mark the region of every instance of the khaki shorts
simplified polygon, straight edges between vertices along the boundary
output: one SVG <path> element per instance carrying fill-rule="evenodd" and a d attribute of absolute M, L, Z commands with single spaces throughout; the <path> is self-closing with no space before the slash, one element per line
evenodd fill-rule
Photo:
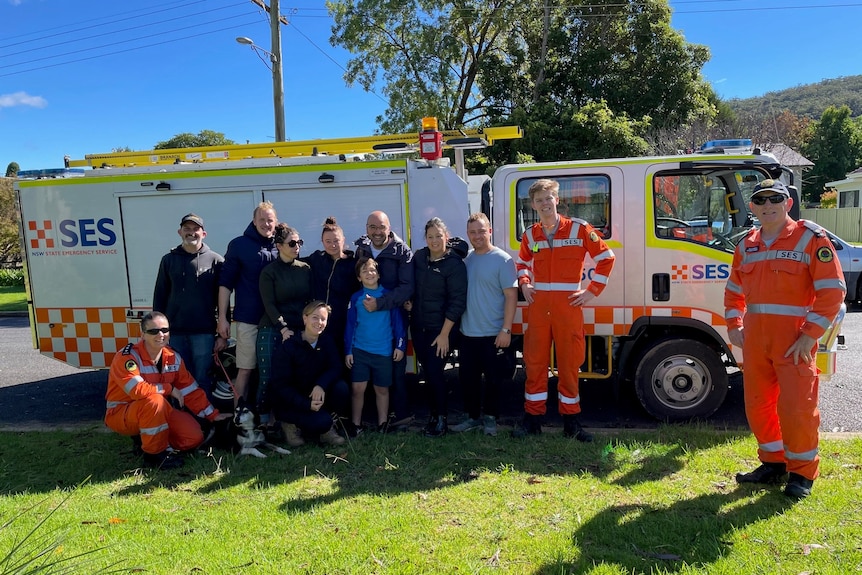
<path fill-rule="evenodd" d="M 255 369 L 257 365 L 256 347 L 257 341 L 258 326 L 254 324 L 236 322 L 236 367 L 239 369 Z"/>

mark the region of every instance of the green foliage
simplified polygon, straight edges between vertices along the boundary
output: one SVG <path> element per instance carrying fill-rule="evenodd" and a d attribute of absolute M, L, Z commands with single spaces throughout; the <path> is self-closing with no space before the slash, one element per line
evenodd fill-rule
<path fill-rule="evenodd" d="M 165 141 L 158 142 L 153 149 L 168 149 L 198 147 L 226 145 L 232 145 L 236 142 L 226 138 L 223 133 L 210 130 L 202 130 L 198 134 L 186 133 L 180 133 Z"/>
<path fill-rule="evenodd" d="M 768 117 L 787 109 L 794 115 L 811 119 L 819 118 L 825 109 L 831 106 L 839 107 L 846 104 L 854 117 L 862 115 L 862 75 L 857 75 L 825 80 L 818 83 L 803 85 L 783 90 L 768 93 L 762 96 L 744 99 L 732 99 L 727 101 L 737 114 Z"/>
<path fill-rule="evenodd" d="M 857 125 L 851 118 L 851 109 L 847 106 L 836 107 L 830 106 L 823 113 L 819 120 L 814 124 L 809 141 L 803 152 L 815 165 L 806 178 L 806 184 L 809 190 L 808 199 L 816 199 L 821 195 L 827 182 L 843 179 L 846 174 L 857 168 L 862 157 L 862 138 Z"/>
<path fill-rule="evenodd" d="M 15 205 L 13 189 L 13 179 L 4 177 L 0 182 L 0 263 L 12 263 L 21 262 L 22 256 L 20 248 L 18 220 Z"/>
<path fill-rule="evenodd" d="M 13 178 L 17 177 L 17 175 L 20 169 L 18 162 L 10 162 L 7 167 L 5 177 L 9 178 Z"/>
<path fill-rule="evenodd" d="M 837 208 L 837 191 L 833 190 L 828 191 L 823 193 L 820 197 L 820 208 L 833 209 Z"/>
<path fill-rule="evenodd" d="M 22 269 L 0 268 L 0 286 L 6 287 L 13 286 L 24 286 L 24 274 Z"/>
<path fill-rule="evenodd" d="M 666 0 L 629 1 L 603 0 L 549 5 L 502 0 L 468 3 L 433 0 L 409 3 L 391 0 L 332 0 L 327 4 L 335 23 L 330 42 L 353 53 L 345 78 L 348 84 L 358 83 L 368 90 L 380 85 L 390 104 L 378 121 L 383 132 L 413 131 L 423 115 L 436 115 L 446 129 L 472 124 L 489 125 L 520 123 L 534 141 L 510 147 L 507 156 L 526 151 L 538 160 L 557 159 L 560 149 L 576 148 L 579 157 L 596 157 L 603 154 L 625 155 L 644 149 L 644 142 L 638 142 L 646 126 L 676 126 L 696 116 L 716 114 L 710 100 L 713 94 L 700 72 L 709 55 L 707 47 L 689 44 L 670 25 L 670 11 Z M 574 126 L 611 121 L 614 129 L 612 135 L 578 141 L 583 129 L 574 134 L 559 128 L 560 118 Z M 598 109 L 606 109 L 610 119 L 594 120 Z"/>

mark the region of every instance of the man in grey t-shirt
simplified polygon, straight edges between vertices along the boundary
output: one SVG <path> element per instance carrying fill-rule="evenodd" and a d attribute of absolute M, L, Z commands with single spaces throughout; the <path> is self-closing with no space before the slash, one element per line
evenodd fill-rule
<path fill-rule="evenodd" d="M 459 358 L 460 364 L 459 373 L 468 419 L 450 429 L 456 432 L 461 432 L 482 427 L 487 435 L 497 435 L 496 420 L 499 414 L 499 392 L 510 366 L 507 354 L 511 341 L 511 331 L 517 303 L 517 278 L 515 265 L 511 256 L 491 243 L 492 230 L 487 216 L 483 212 L 470 215 L 467 224 L 467 234 L 473 250 L 465 260 L 468 276 L 467 307 L 461 319 L 462 338 Z M 481 417 L 484 397 L 484 417 Z"/>

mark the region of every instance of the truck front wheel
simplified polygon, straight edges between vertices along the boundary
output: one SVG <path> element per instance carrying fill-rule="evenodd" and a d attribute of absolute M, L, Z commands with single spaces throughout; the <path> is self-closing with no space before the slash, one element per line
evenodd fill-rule
<path fill-rule="evenodd" d="M 728 388 L 728 377 L 727 372 L 717 353 L 707 345 L 695 340 L 665 339 L 646 349 L 640 356 L 635 374 L 635 387 L 638 398 L 647 412 L 659 420 L 675 421 L 708 417 L 720 407 L 726 396 Z"/>

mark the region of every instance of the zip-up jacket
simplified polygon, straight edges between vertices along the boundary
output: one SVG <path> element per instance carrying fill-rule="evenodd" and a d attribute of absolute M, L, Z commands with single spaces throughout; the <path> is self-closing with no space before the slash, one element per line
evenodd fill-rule
<path fill-rule="evenodd" d="M 731 272 L 725 291 L 725 318 L 728 329 L 742 328 L 745 315 L 762 314 L 796 318 L 801 324 L 799 331 L 815 339 L 820 338 L 836 316 L 844 299 L 846 288 L 841 267 L 829 238 L 819 225 L 803 220 L 795 221 L 788 219 L 782 232 L 768 248 L 762 239 L 759 227 L 750 231 L 736 249 Z"/>
<path fill-rule="evenodd" d="M 429 248 L 425 247 L 416 251 L 413 258 L 415 288 L 411 318 L 411 324 L 417 328 L 429 330 L 440 330 L 447 318 L 457 325 L 466 308 L 467 290 L 467 272 L 463 259 L 468 253 L 467 243 L 462 238 L 451 238 L 443 257 L 435 261 L 431 261 Z"/>
<path fill-rule="evenodd" d="M 273 238 L 266 238 L 260 235 L 252 222 L 247 227 L 243 235 L 232 240 L 228 246 L 219 280 L 219 285 L 234 291 L 234 304 L 232 320 L 257 325 L 264 311 L 259 289 L 259 276 L 264 266 L 277 258 L 278 254 Z"/>
<path fill-rule="evenodd" d="M 353 251 L 345 250 L 346 258 L 334 259 L 323 250 L 319 250 L 306 257 L 300 259 L 311 266 L 312 278 L 312 299 L 325 301 L 331 308 L 327 330 L 336 340 L 342 340 L 350 297 L 360 288 L 355 269 L 356 259 Z"/>
<path fill-rule="evenodd" d="M 352 355 L 353 346 L 358 317 L 357 308 L 363 305 L 362 300 L 365 294 L 365 290 L 360 288 L 351 298 L 348 309 L 347 322 L 344 337 L 345 350 L 344 355 Z M 393 347 L 406 352 L 407 342 L 407 330 L 404 320 L 403 308 L 395 308 L 388 310 L 379 310 L 372 313 L 378 314 L 384 311 L 388 311 L 393 341 Z M 384 293 L 382 297 L 386 296 L 386 289 L 383 288 Z"/>
<path fill-rule="evenodd" d="M 590 224 L 583 220 L 560 216 L 558 227 L 552 242 L 549 242 L 541 223 L 533 224 L 523 235 L 519 253 L 516 263 L 519 285 L 531 283 L 538 292 L 561 292 L 570 293 L 580 289 L 585 257 L 588 252 L 596 265 L 596 270 L 586 289 L 597 296 L 604 290 L 613 267 L 615 258 L 613 251 L 609 248 Z"/>
<path fill-rule="evenodd" d="M 276 347 L 273 353 L 272 364 L 272 376 L 268 391 L 271 395 L 271 403 L 282 409 L 310 410 L 311 404 L 310 393 L 317 384 L 326 392 L 341 378 L 343 367 L 343 359 L 334 340 L 324 333 L 320 336 L 315 347 L 302 339 L 302 332 L 298 332 Z"/>
<path fill-rule="evenodd" d="M 215 334 L 217 309 L 218 281 L 224 258 L 204 244 L 193 254 L 189 253 L 180 245 L 162 257 L 159 268 L 153 295 L 153 310 L 163 313 L 169 318 L 172 332 L 179 335 L 202 334 Z"/>
<path fill-rule="evenodd" d="M 371 248 L 373 244 L 366 234 L 355 241 L 357 260 L 365 257 L 375 259 L 378 265 L 380 283 L 389 293 L 378 299 L 378 308 L 383 309 L 390 309 L 399 308 L 412 297 L 414 289 L 413 269 L 411 263 L 413 254 L 409 246 L 393 232 L 390 232 L 390 241 L 377 257 L 373 258 Z"/>
<path fill-rule="evenodd" d="M 128 344 L 114 356 L 109 373 L 106 397 L 108 414 L 115 408 L 123 406 L 151 395 L 161 395 L 169 397 L 173 388 L 178 388 L 182 393 L 185 407 L 195 416 L 213 421 L 219 413 L 210 403 L 206 395 L 186 368 L 180 357 L 169 346 L 163 349 L 161 355 L 161 370 L 150 357 L 142 340 L 134 344 Z"/>

